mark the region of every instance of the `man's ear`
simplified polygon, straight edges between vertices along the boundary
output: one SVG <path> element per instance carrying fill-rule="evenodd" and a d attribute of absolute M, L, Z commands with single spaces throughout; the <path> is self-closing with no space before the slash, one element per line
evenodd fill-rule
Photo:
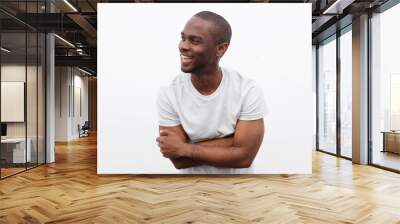
<path fill-rule="evenodd" d="M 218 44 L 217 47 L 217 57 L 220 58 L 224 55 L 228 48 L 229 44 L 225 42 L 224 43 Z"/>

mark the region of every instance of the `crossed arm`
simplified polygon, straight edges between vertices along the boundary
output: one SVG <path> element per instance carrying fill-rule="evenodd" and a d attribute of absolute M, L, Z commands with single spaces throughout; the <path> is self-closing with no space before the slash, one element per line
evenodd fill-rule
<path fill-rule="evenodd" d="M 241 120 L 237 121 L 235 132 L 232 136 L 195 143 L 188 143 L 188 138 L 182 127 L 183 126 L 167 127 L 160 126 L 160 135 L 157 139 L 162 154 L 171 160 L 175 167 L 179 169 L 192 167 L 202 165 L 209 165 L 217 167 L 234 168 L 246 168 L 251 165 L 258 151 L 263 139 L 264 133 L 264 124 L 263 119 L 249 121 Z"/>

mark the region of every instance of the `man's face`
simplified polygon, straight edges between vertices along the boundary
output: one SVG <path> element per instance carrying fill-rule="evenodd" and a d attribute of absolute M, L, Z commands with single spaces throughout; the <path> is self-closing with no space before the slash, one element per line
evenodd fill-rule
<path fill-rule="evenodd" d="M 181 33 L 181 40 L 179 44 L 179 48 L 181 61 L 181 70 L 186 73 L 192 73 L 196 74 L 206 70 L 212 66 L 218 63 L 218 61 L 215 42 L 213 36 L 213 24 L 210 22 L 197 17 L 192 17 L 187 23 Z"/>

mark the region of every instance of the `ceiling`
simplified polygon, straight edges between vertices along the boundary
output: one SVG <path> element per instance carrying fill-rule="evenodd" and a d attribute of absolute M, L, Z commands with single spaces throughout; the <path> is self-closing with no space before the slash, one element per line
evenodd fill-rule
<path fill-rule="evenodd" d="M 7 34 L 5 38 L 9 38 L 10 42 L 14 41 L 13 46 L 17 48 L 21 41 L 21 34 L 16 34 L 28 28 L 33 31 L 46 32 L 55 32 L 60 38 L 55 38 L 56 50 L 56 65 L 80 66 L 96 73 L 97 41 L 97 3 L 107 3 L 164 2 L 185 2 L 183 1 L 178 1 L 154 0 L 155 1 L 144 0 L 47 0 L 48 4 L 46 10 L 46 0 L 0 0 L 0 21 L 2 33 L 15 33 L 13 34 Z M 337 4 L 335 0 L 254 0 L 252 1 L 234 1 L 238 2 L 269 3 L 312 3 L 312 35 L 314 44 L 318 43 L 324 39 L 335 33 L 337 29 L 351 24 L 352 17 L 364 12 L 378 7 L 389 0 L 339 0 Z M 203 1 L 186 1 L 189 2 L 230 2 L 227 1 L 201 0 Z M 62 40 L 66 40 L 69 44 Z M 49 13 L 51 8 L 52 13 Z"/>

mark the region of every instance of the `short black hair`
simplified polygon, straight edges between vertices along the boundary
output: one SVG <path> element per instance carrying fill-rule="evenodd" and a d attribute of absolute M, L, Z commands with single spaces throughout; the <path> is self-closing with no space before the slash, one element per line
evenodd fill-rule
<path fill-rule="evenodd" d="M 229 44 L 231 39 L 232 33 L 231 27 L 230 25 L 225 18 L 213 12 L 209 11 L 202 11 L 200 12 L 195 14 L 194 16 L 210 22 L 214 23 L 216 30 L 217 37 L 216 42 L 216 44 L 218 44 L 226 42 Z"/>

